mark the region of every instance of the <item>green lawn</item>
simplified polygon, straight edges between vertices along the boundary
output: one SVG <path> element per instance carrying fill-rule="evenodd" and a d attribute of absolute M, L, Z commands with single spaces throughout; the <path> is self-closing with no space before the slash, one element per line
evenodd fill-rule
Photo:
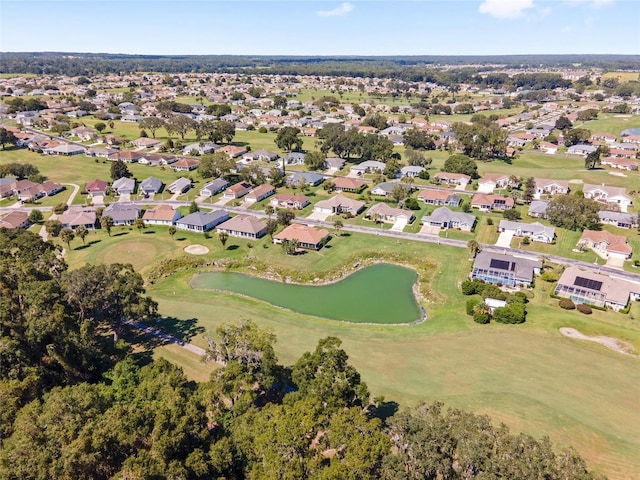
<path fill-rule="evenodd" d="M 548 435 L 561 447 L 572 445 L 595 467 L 618 479 L 633 478 L 640 466 L 635 454 L 640 446 L 640 426 L 637 415 L 637 397 L 640 373 L 636 359 L 623 357 L 598 345 L 564 338 L 557 332 L 560 326 L 572 326 L 589 335 L 607 335 L 631 342 L 640 352 L 640 325 L 630 317 L 640 318 L 640 311 L 635 304 L 630 315 L 596 311 L 590 316 L 564 311 L 548 296 L 554 285 L 538 281 L 526 324 L 518 326 L 478 325 L 463 313 L 465 298 L 458 291 L 458 284 L 469 272 L 468 250 L 357 234 L 335 236 L 323 250 L 300 256 L 287 256 L 267 238 L 254 242 L 230 238 L 225 251 L 215 236 L 178 233 L 172 241 L 165 227 L 146 228 L 142 233 L 128 227 L 114 228 L 110 238 L 104 232 L 91 233 L 86 239 L 89 246 L 82 248 L 80 240 L 74 240 L 66 258 L 72 269 L 87 262 L 131 262 L 147 276 L 159 258 L 189 258 L 182 249 L 193 242 L 208 246 L 210 253 L 200 258 L 266 266 L 297 281 L 309 281 L 318 276 L 353 270 L 356 256 L 379 252 L 409 256 L 418 267 L 436 261 L 432 282 L 422 290 L 431 293 L 426 300 L 427 322 L 414 327 L 359 326 L 304 316 L 251 299 L 190 289 L 188 283 L 193 271 L 182 272 L 155 281 L 148 291 L 159 303 L 161 315 L 177 319 L 173 323 L 167 322 L 161 327 L 178 334 L 184 321 L 211 332 L 219 324 L 247 317 L 274 330 L 278 337 L 276 349 L 281 361 L 290 365 L 305 351 L 312 349 L 320 337 L 337 335 L 373 393 L 404 404 L 441 400 L 448 405 L 490 414 L 493 420 L 539 436 Z M 182 366 L 191 379 L 200 380 L 207 378 L 213 367 L 200 364 L 195 356 L 172 345 L 155 349 L 155 356 L 162 356 Z M 201 347 L 207 346 L 202 332 L 190 340 Z"/>

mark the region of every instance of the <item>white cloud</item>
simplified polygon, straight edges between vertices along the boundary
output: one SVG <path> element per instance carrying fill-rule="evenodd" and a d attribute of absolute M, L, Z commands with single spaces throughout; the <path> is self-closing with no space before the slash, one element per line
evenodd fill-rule
<path fill-rule="evenodd" d="M 552 13 L 552 11 L 551 7 L 547 7 L 540 10 L 540 17 L 543 18 L 544 18 L 548 16 Z"/>
<path fill-rule="evenodd" d="M 484 0 L 484 1 L 479 8 L 480 13 L 487 14 L 497 18 L 508 19 L 517 18 L 523 16 L 524 10 L 534 7 L 534 0 Z"/>
<path fill-rule="evenodd" d="M 578 6 L 582 5 L 593 9 L 597 9 L 613 4 L 616 0 L 564 0 L 568 3 L 574 6 Z"/>
<path fill-rule="evenodd" d="M 345 2 L 335 8 L 330 10 L 320 10 L 315 12 L 317 16 L 325 17 L 338 16 L 342 16 L 346 15 L 351 12 L 355 8 L 350 2 Z"/>

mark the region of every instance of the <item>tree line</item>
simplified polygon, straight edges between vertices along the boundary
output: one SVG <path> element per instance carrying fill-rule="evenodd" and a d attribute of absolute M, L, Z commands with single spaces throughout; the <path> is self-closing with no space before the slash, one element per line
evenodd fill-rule
<path fill-rule="evenodd" d="M 248 319 L 222 325 L 208 337 L 205 361 L 220 363 L 207 382 L 189 382 L 181 369 L 162 359 L 139 362 L 125 342 L 111 336 L 122 332 L 124 319 L 151 320 L 156 314 L 156 304 L 144 294 L 141 277 L 129 265 L 89 265 L 69 272 L 54 245 L 29 232 L 0 229 L 0 402 L 0 479 L 108 479 L 112 478 L 151 479 L 413 479 L 517 478 L 522 479 L 599 479 L 572 449 L 557 453 L 548 439 L 512 433 L 503 425 L 495 427 L 489 418 L 435 404 L 399 411 L 396 403 L 373 397 L 336 337 L 321 338 L 313 351 L 305 352 L 292 366 L 281 365 L 275 353 L 276 336 Z"/>

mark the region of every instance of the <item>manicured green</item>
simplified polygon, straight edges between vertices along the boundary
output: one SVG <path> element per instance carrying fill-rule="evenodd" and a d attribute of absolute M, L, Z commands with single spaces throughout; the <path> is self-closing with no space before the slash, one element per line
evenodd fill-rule
<path fill-rule="evenodd" d="M 195 276 L 191 283 L 192 287 L 196 289 L 219 290 L 232 292 L 256 298 L 277 306 L 283 307 L 300 313 L 349 322 L 385 324 L 408 323 L 418 320 L 421 314 L 412 291 L 412 286 L 416 279 L 416 272 L 409 269 L 389 264 L 379 264 L 362 269 L 338 282 L 321 286 L 308 286 L 282 283 L 241 274 L 226 272 L 203 273 Z"/>

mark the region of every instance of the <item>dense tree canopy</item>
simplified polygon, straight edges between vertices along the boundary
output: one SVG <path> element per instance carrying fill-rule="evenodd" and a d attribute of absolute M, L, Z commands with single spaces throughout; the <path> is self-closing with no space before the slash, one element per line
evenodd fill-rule
<path fill-rule="evenodd" d="M 596 201 L 579 196 L 578 195 L 556 195 L 550 201 L 547 207 L 547 215 L 549 222 L 558 227 L 566 228 L 570 230 L 599 229 L 600 227 L 598 212 L 602 207 Z"/>

